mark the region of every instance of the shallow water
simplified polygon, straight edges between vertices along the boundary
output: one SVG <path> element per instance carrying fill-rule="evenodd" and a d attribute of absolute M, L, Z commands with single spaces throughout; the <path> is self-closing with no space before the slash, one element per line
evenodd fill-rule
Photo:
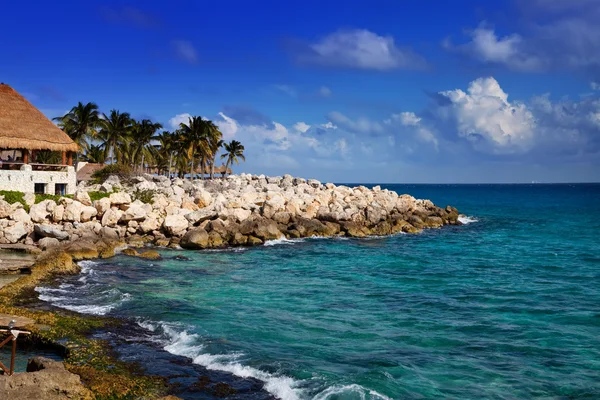
<path fill-rule="evenodd" d="M 83 262 L 84 273 L 50 288 L 38 288 L 41 299 L 78 312 L 106 314 L 130 318 L 149 331 L 150 337 L 171 353 L 188 357 L 196 364 L 262 380 L 266 390 L 283 399 L 490 398 L 600 398 L 600 238 L 600 185 L 397 185 L 390 188 L 434 201 L 438 205 L 452 204 L 468 216 L 467 225 L 427 231 L 422 234 L 363 239 L 311 239 L 273 242 L 259 248 L 201 252 L 163 251 L 164 260 L 151 262 L 120 256 L 100 262 Z M 174 258 L 183 254 L 188 260 Z"/>

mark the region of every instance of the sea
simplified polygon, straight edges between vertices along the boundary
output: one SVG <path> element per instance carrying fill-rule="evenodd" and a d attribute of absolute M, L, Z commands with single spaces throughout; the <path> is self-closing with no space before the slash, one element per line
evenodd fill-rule
<path fill-rule="evenodd" d="M 286 399 L 600 399 L 600 184 L 509 184 L 503 185 L 380 185 L 384 188 L 459 208 L 463 225 L 385 237 L 276 240 L 259 247 L 198 251 L 160 249 L 163 260 L 151 261 L 119 255 L 111 259 L 81 262 L 82 273 L 36 289 L 42 302 L 80 313 L 118 317 L 135 327 L 115 349 L 128 360 L 151 366 L 155 357 L 165 363 L 214 372 L 242 388 L 228 398 L 250 399 L 275 398 Z M 177 395 L 185 399 L 214 398 L 183 385 Z"/>

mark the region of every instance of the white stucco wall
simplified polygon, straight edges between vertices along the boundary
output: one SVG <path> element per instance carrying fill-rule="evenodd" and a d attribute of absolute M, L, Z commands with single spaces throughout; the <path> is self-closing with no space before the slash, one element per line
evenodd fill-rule
<path fill-rule="evenodd" d="M 20 170 L 0 170 L 0 190 L 6 190 L 19 191 L 25 193 L 34 193 L 35 183 L 42 183 L 46 184 L 46 193 L 51 194 L 55 194 L 55 184 L 67 184 L 66 189 L 66 194 L 74 194 L 76 186 L 76 173 L 73 166 L 65 167 L 65 171 L 33 171 L 30 165 L 24 164 Z"/>

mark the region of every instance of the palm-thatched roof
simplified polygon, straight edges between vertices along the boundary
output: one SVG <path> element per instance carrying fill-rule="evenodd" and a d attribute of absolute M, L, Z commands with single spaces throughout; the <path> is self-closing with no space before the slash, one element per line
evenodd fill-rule
<path fill-rule="evenodd" d="M 215 166 L 214 171 L 215 174 L 223 174 L 225 171 L 225 165 L 220 165 L 222 166 Z M 208 175 L 211 171 L 211 167 L 210 166 L 206 166 L 204 170 L 204 174 Z M 201 174 L 203 170 L 199 165 L 196 169 L 196 173 Z M 227 168 L 226 174 L 231 174 L 232 172 L 231 168 Z"/>
<path fill-rule="evenodd" d="M 0 84 L 0 148 L 37 150 L 70 151 L 74 152 L 78 151 L 78 145 L 64 132 L 60 129 L 41 112 L 7 84 Z"/>
<path fill-rule="evenodd" d="M 95 172 L 105 167 L 106 165 L 105 164 L 93 163 L 86 163 L 85 165 L 78 170 L 76 174 L 76 178 L 78 182 L 83 181 L 89 181 L 93 179 L 92 176 Z"/>

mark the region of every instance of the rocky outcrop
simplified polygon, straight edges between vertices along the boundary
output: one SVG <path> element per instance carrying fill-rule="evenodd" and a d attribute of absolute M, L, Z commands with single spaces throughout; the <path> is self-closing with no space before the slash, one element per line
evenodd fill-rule
<path fill-rule="evenodd" d="M 31 206 L 28 214 L 19 203 L 11 205 L 0 199 L 0 243 L 34 242 L 44 238 L 54 239 L 60 242 L 74 242 L 92 238 L 129 239 L 137 236 L 155 244 L 198 249 L 231 245 L 254 245 L 282 237 L 294 238 L 299 237 L 343 235 L 353 237 L 417 232 L 424 229 L 460 224 L 457 210 L 452 207 L 439 208 L 428 200 L 420 200 L 375 186 L 371 189 L 364 186 L 352 187 L 323 183 L 313 179 L 294 178 L 289 175 L 281 177 L 270 177 L 243 174 L 210 181 L 176 179 L 172 181 L 162 176 L 136 176 L 128 186 L 112 175 L 104 184 L 88 187 L 80 186 L 73 198 L 62 198 L 57 202 L 46 200 Z M 109 186 L 120 190 L 93 202 L 86 190 L 101 191 Z M 44 240 L 44 247 L 55 246 L 56 241 Z M 144 191 L 143 202 L 139 199 L 132 201 L 140 192 Z"/>
<path fill-rule="evenodd" d="M 66 370 L 63 363 L 40 357 L 36 357 L 28 361 L 27 372 L 23 373 L 17 373 L 12 376 L 0 375 L 0 399 L 40 400 L 38 399 L 53 400 L 79 399 L 84 400 L 95 398 L 92 394 L 81 382 L 80 377 Z"/>

